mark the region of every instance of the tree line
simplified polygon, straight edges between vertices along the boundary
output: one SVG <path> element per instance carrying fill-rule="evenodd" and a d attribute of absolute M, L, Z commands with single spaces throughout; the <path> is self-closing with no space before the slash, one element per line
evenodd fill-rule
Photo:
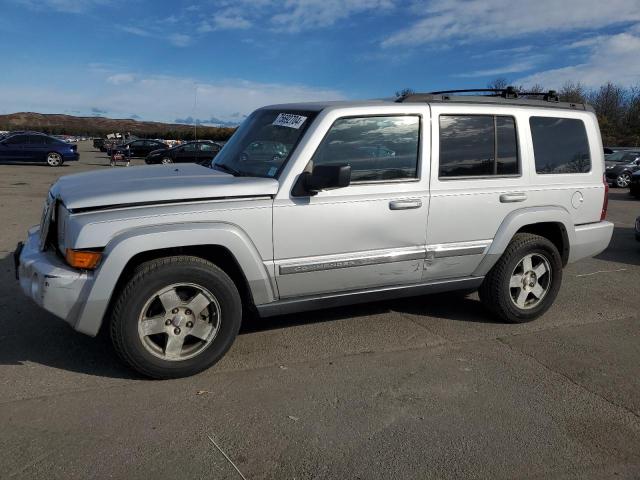
<path fill-rule="evenodd" d="M 604 146 L 635 147 L 640 147 L 640 84 L 633 87 L 625 87 L 609 81 L 597 88 L 588 88 L 579 82 L 568 81 L 557 92 L 561 102 L 580 103 L 587 103 L 593 107 L 598 118 Z M 537 84 L 530 87 L 520 86 L 514 86 L 519 92 L 542 93 L 551 90 L 541 85 Z M 503 89 L 512 84 L 505 78 L 497 78 L 487 84 L 488 89 Z M 407 88 L 396 92 L 396 96 L 414 93 L 413 89 Z"/>

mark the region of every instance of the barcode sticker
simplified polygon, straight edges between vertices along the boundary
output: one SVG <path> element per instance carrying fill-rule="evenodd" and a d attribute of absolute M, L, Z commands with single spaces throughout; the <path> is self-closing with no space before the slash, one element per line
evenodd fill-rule
<path fill-rule="evenodd" d="M 291 128 L 298 129 L 303 125 L 307 118 L 307 117 L 299 115 L 284 113 L 280 113 L 276 118 L 273 123 L 273 125 L 287 127 Z"/>

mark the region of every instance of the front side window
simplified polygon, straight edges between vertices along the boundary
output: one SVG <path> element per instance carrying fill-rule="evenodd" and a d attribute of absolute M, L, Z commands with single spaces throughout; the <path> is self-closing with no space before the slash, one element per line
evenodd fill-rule
<path fill-rule="evenodd" d="M 343 118 L 334 123 L 313 157 L 313 165 L 351 165 L 351 182 L 360 182 L 411 179 L 417 178 L 419 149 L 420 121 L 419 116 L 382 116 L 378 117 Z"/>
<path fill-rule="evenodd" d="M 260 109 L 254 112 L 247 118 L 220 151 L 210 165 L 213 168 L 238 176 L 251 176 L 272 178 L 277 177 L 306 131 L 318 114 L 313 111 L 274 110 Z"/>
<path fill-rule="evenodd" d="M 189 143 L 191 144 L 187 144 L 182 147 L 182 151 L 187 152 L 195 152 L 197 149 L 197 144 L 193 143 Z"/>
<path fill-rule="evenodd" d="M 581 120 L 575 119 L 548 117 L 531 117 L 530 122 L 534 151 L 536 170 L 538 174 L 584 173 L 591 171 L 591 163 L 588 139 L 584 124 Z"/>
<path fill-rule="evenodd" d="M 439 120 L 440 132 L 440 157 L 439 178 L 505 175 L 515 175 L 519 173 L 518 148 L 515 118 L 507 116 L 481 115 L 442 115 Z"/>

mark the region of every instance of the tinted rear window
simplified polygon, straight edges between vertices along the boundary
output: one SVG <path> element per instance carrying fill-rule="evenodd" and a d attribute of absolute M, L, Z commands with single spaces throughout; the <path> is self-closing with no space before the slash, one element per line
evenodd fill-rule
<path fill-rule="evenodd" d="M 441 115 L 439 120 L 440 128 L 440 157 L 439 178 L 504 175 L 515 175 L 519 173 L 517 136 L 515 118 L 506 116 L 482 115 Z"/>
<path fill-rule="evenodd" d="M 530 117 L 530 124 L 534 149 L 536 172 L 542 174 L 585 173 L 591 171 L 591 163 L 588 139 L 583 121 L 576 119 L 545 117 Z"/>

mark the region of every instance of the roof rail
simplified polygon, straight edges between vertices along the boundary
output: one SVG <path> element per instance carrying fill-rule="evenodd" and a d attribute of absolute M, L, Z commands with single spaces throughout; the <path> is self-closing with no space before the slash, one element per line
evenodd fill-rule
<path fill-rule="evenodd" d="M 550 90 L 546 92 L 521 92 L 512 86 L 508 86 L 501 89 L 484 88 L 486 89 L 462 89 L 438 91 L 423 93 L 409 93 L 399 97 L 394 101 L 399 103 L 410 102 L 414 103 L 429 102 L 483 103 L 508 104 L 516 105 L 541 106 L 563 108 L 585 110 L 593 110 L 590 106 L 582 104 L 565 102 L 560 102 L 560 98 L 558 94 L 555 90 Z M 484 93 L 484 95 L 450 95 L 460 93 Z"/>

